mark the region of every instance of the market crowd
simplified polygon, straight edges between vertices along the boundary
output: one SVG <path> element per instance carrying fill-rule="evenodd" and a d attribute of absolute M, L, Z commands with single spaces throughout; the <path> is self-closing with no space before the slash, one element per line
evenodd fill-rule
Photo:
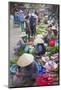
<path fill-rule="evenodd" d="M 37 86 L 44 85 L 52 85 L 53 79 L 55 77 L 50 76 L 50 74 L 48 75 L 47 73 L 51 71 L 54 71 L 57 67 L 58 69 L 58 64 L 54 61 L 49 59 L 53 59 L 53 58 L 57 56 L 58 59 L 58 56 L 56 52 L 54 57 L 53 56 L 50 58 L 48 56 L 46 49 L 46 45 L 51 47 L 54 47 L 55 43 L 58 44 L 58 33 L 59 35 L 58 24 L 56 23 L 56 19 L 54 13 L 52 17 L 47 15 L 44 16 L 44 20 L 43 22 L 46 26 L 45 31 L 47 32 L 43 35 L 41 34 L 37 34 L 37 27 L 41 22 L 37 11 L 31 12 L 30 12 L 26 15 L 25 16 L 24 11 L 20 10 L 20 11 L 15 12 L 14 19 L 14 24 L 19 24 L 21 32 L 25 32 L 27 36 L 28 41 L 30 42 L 32 37 L 33 40 L 32 43 L 24 43 L 20 42 L 20 47 L 18 48 L 21 48 L 21 51 L 23 47 L 25 53 L 24 53 L 20 56 L 19 57 L 19 58 L 16 65 L 12 65 L 10 68 L 10 71 L 13 73 L 15 73 L 13 80 L 13 83 L 14 87 L 25 86 L 35 86 L 39 85 Z M 40 59 L 44 62 L 44 66 L 41 65 L 41 63 L 36 61 L 35 59 Z M 33 52 L 34 48 L 35 50 L 35 54 L 32 53 L 31 55 L 29 52 Z M 17 48 L 16 50 L 18 51 L 19 49 Z M 44 77 L 43 75 L 44 73 Z"/>

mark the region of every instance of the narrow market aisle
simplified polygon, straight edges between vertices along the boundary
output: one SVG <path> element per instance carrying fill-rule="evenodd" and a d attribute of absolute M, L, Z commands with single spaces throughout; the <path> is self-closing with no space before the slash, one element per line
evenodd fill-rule
<path fill-rule="evenodd" d="M 10 32 L 9 30 L 10 34 L 10 59 L 11 59 L 15 58 L 14 53 L 14 49 L 16 46 L 21 37 L 21 32 L 20 27 L 13 27 L 13 23 L 11 19 L 10 21 Z"/>

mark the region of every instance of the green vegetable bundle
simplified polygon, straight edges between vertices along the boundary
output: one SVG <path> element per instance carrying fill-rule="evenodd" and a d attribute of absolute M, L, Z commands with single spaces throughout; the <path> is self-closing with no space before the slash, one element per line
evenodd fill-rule
<path fill-rule="evenodd" d="M 49 56 L 50 56 L 55 53 L 59 52 L 59 47 L 57 46 L 52 47 L 48 46 L 46 48 L 47 51 Z"/>
<path fill-rule="evenodd" d="M 37 33 L 38 34 L 44 34 L 45 32 L 45 25 L 43 24 L 39 24 L 37 27 L 37 31 L 36 29 Z"/>

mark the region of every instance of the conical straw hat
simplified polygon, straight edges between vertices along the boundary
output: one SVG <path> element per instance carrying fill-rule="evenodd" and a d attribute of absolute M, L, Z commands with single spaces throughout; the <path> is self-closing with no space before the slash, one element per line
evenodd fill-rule
<path fill-rule="evenodd" d="M 44 40 L 40 38 L 36 38 L 34 41 L 34 45 L 40 44 L 44 44 Z"/>
<path fill-rule="evenodd" d="M 30 54 L 25 53 L 21 56 L 20 56 L 17 62 L 17 64 L 18 66 L 25 67 L 31 64 L 34 60 L 34 56 Z"/>
<path fill-rule="evenodd" d="M 24 32 L 22 32 L 20 36 L 22 37 L 26 36 L 26 33 Z"/>
<path fill-rule="evenodd" d="M 43 35 L 38 34 L 35 38 L 35 39 L 40 38 L 42 39 L 43 37 Z"/>
<path fill-rule="evenodd" d="M 52 26 L 52 30 L 56 30 L 56 27 L 54 26 Z"/>
<path fill-rule="evenodd" d="M 23 11 L 21 10 L 18 12 L 23 13 Z"/>

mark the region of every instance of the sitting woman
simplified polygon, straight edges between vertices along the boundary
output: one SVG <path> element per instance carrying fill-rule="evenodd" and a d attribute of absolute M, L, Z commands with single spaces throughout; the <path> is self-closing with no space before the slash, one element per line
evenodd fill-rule
<path fill-rule="evenodd" d="M 44 38 L 45 43 L 49 43 L 47 42 L 52 38 L 53 38 L 54 35 L 52 29 L 52 25 L 48 25 L 47 30 L 46 28 L 47 32 Z"/>
<path fill-rule="evenodd" d="M 34 43 L 35 51 L 36 55 L 41 56 L 45 54 L 46 50 L 46 48 L 44 44 L 44 40 L 40 38 L 36 38 L 34 41 Z"/>
<path fill-rule="evenodd" d="M 15 87 L 17 87 L 20 86 L 18 87 L 23 86 L 34 86 L 35 84 L 36 76 L 38 75 L 38 71 L 37 64 L 34 60 L 34 59 L 33 55 L 24 53 L 19 59 L 17 63 L 18 66 L 16 74 L 13 79 L 13 83 Z"/>

